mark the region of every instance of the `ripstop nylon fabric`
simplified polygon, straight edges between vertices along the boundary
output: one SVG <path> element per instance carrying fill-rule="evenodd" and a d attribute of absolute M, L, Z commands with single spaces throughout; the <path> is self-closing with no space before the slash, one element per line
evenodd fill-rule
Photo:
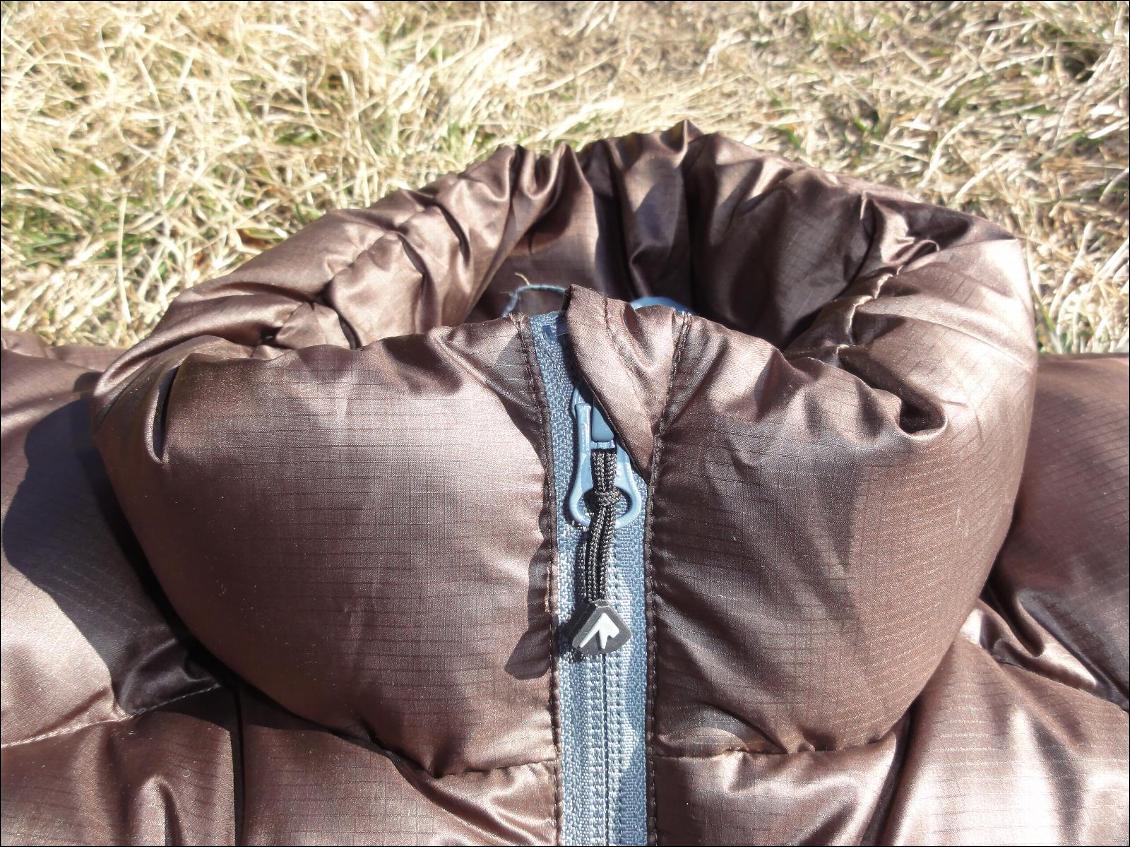
<path fill-rule="evenodd" d="M 562 308 L 579 374 L 592 389 L 650 491 L 645 533 L 648 833 L 659 843 L 849 842 L 920 843 L 1126 842 L 1127 832 L 1127 369 L 1125 357 L 1037 360 L 1022 250 L 996 226 L 892 191 L 792 164 L 685 125 L 541 156 L 511 148 L 422 190 L 396 192 L 368 209 L 333 212 L 233 273 L 180 295 L 150 337 L 116 358 L 6 337 L 3 373 L 3 829 L 5 842 L 549 843 L 557 839 L 562 799 L 552 600 L 556 563 L 550 424 L 526 314 L 494 319 L 524 280 L 572 286 L 566 303 L 544 291 L 521 298 L 526 312 Z M 697 315 L 624 303 L 645 294 L 675 298 Z"/>

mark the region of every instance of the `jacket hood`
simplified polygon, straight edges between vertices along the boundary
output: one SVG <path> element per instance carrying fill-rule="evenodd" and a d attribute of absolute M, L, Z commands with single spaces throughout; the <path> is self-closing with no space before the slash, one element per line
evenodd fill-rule
<path fill-rule="evenodd" d="M 976 598 L 1010 523 L 1030 421 L 1036 351 L 1022 251 L 1007 233 L 981 220 L 775 158 L 684 124 L 661 134 L 629 136 L 542 156 L 512 147 L 419 191 L 395 192 L 369 209 L 333 212 L 229 275 L 180 295 L 153 333 L 106 370 L 95 393 L 95 438 L 124 511 L 173 607 L 191 632 L 232 671 L 301 717 L 392 750 L 438 775 L 555 759 L 552 654 L 554 555 L 549 425 L 526 314 L 498 317 L 514 290 L 531 281 L 568 287 L 568 297 L 532 292 L 521 301 L 530 312 L 562 308 L 580 371 L 652 490 L 647 524 L 649 719 L 655 755 L 834 750 L 879 739 L 897 723 L 934 672 Z M 625 300 L 659 294 L 689 306 L 693 316 L 657 306 L 633 311 Z"/>

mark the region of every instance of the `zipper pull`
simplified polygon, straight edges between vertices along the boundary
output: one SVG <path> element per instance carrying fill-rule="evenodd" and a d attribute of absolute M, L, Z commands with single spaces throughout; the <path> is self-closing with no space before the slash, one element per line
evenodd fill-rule
<path fill-rule="evenodd" d="M 592 481 L 591 498 L 594 509 L 585 543 L 581 565 L 580 584 L 582 602 L 578 603 L 575 618 L 576 626 L 571 642 L 573 648 L 583 655 L 597 655 L 611 652 L 622 646 L 630 636 L 630 629 L 607 600 L 607 574 L 611 561 L 618 510 L 622 494 L 616 484 L 618 465 L 617 448 L 597 447 L 589 455 Z"/>
<path fill-rule="evenodd" d="M 627 625 L 611 606 L 605 602 L 597 604 L 587 603 L 588 612 L 578 619 L 582 622 L 577 627 L 571 643 L 574 649 L 583 655 L 597 655 L 613 652 L 627 642 L 630 636 L 630 631 Z"/>
<path fill-rule="evenodd" d="M 630 638 L 630 629 L 609 602 L 607 596 L 607 575 L 611 562 L 622 491 L 618 484 L 620 461 L 614 438 L 600 438 L 612 431 L 597 430 L 598 444 L 608 443 L 612 446 L 596 446 L 588 454 L 588 466 L 592 482 L 590 499 L 593 509 L 583 550 L 579 583 L 581 597 L 576 609 L 574 630 L 570 645 L 579 653 L 587 656 L 609 653 L 621 647 Z M 608 427 L 606 422 L 597 426 Z"/>

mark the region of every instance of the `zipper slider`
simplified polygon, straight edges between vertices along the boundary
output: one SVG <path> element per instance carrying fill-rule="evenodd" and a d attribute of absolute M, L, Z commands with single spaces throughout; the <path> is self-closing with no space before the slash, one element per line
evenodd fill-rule
<path fill-rule="evenodd" d="M 614 450 L 616 455 L 614 486 L 624 495 L 627 504 L 624 512 L 616 518 L 615 527 L 622 528 L 632 523 L 639 515 L 641 508 L 641 497 L 635 482 L 627 452 L 618 444 L 615 433 L 600 409 L 588 399 L 579 388 L 573 391 L 571 408 L 576 430 L 576 462 L 573 480 L 567 500 L 570 517 L 582 527 L 588 527 L 591 519 L 585 503 L 586 496 L 594 487 L 592 467 L 592 455 L 594 450 Z"/>

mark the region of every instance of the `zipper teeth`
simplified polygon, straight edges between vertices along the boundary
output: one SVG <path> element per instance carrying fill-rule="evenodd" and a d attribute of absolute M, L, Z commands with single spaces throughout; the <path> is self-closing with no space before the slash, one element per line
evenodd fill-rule
<path fill-rule="evenodd" d="M 603 835 L 606 842 L 610 844 L 614 842 L 612 827 L 613 811 L 611 777 L 612 770 L 611 765 L 609 723 L 607 718 L 603 721 L 604 741 L 602 754 L 604 765 L 603 773 L 604 815 L 604 828 Z M 605 716 L 609 716 L 608 699 L 608 665 L 607 656 L 602 656 L 598 658 L 601 663 L 602 691 L 602 704 Z"/>
<path fill-rule="evenodd" d="M 615 505 L 608 534 L 607 555 L 603 557 L 602 590 L 591 595 L 615 608 L 631 634 L 619 650 L 580 658 L 570 643 L 569 625 L 588 598 L 584 585 L 585 548 L 597 517 L 579 524 L 571 507 L 579 454 L 572 408 L 578 380 L 570 373 L 564 339 L 558 337 L 556 313 L 530 318 L 535 357 L 546 391 L 554 465 L 554 487 L 558 506 L 556 603 L 559 637 L 555 657 L 559 687 L 557 701 L 561 743 L 561 842 L 565 844 L 647 844 L 647 782 L 644 756 L 646 672 L 643 578 L 643 511 L 646 487 L 618 449 L 617 491 L 627 510 Z"/>

